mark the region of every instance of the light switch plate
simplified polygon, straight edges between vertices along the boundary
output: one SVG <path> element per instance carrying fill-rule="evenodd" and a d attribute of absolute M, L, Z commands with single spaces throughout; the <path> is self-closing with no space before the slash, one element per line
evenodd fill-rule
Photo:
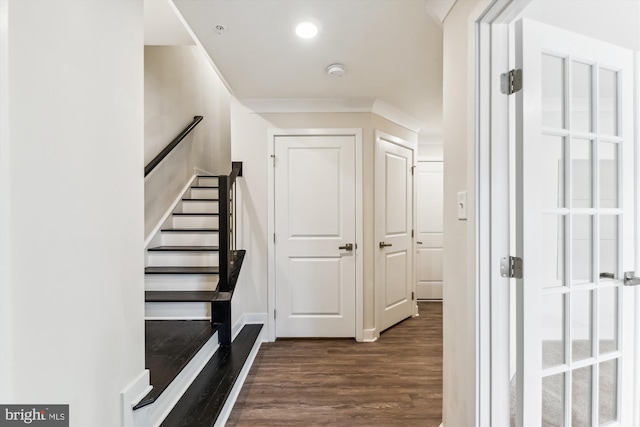
<path fill-rule="evenodd" d="M 467 191 L 457 192 L 457 215 L 459 220 L 467 220 Z"/>

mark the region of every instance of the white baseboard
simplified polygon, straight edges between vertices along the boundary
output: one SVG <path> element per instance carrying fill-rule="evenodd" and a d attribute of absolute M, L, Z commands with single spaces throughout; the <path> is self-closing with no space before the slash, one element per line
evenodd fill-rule
<path fill-rule="evenodd" d="M 234 324 L 232 327 L 232 340 L 234 340 L 238 334 L 246 324 L 260 324 L 264 325 L 263 330 L 266 328 L 267 319 L 267 313 L 244 313 Z M 261 333 L 261 337 L 264 337 L 266 340 L 266 334 Z"/>
<path fill-rule="evenodd" d="M 148 248 L 158 234 L 164 223 L 166 222 L 182 199 L 183 195 L 188 191 L 197 177 L 197 175 L 193 175 L 177 196 L 156 226 L 150 233 L 146 238 L 144 244 L 145 253 Z"/>
<path fill-rule="evenodd" d="M 194 357 L 157 399 L 155 402 L 139 409 L 134 412 L 134 416 L 135 426 L 145 426 L 154 427 L 159 426 L 212 357 L 219 347 L 218 342 L 218 333 L 216 332 L 204 345 Z"/>
<path fill-rule="evenodd" d="M 195 167 L 194 168 L 194 174 L 197 175 L 206 176 L 210 176 L 214 177 L 217 176 L 217 175 L 199 168 Z"/>
<path fill-rule="evenodd" d="M 241 371 L 228 397 L 214 426 L 215 427 L 224 427 L 232 411 L 233 407 L 242 388 L 261 345 L 265 331 L 265 327 L 263 323 L 263 327 Z"/>
<path fill-rule="evenodd" d="M 151 391 L 150 378 L 149 370 L 145 369 L 130 383 L 120 392 L 121 400 L 121 425 L 124 427 L 135 427 L 134 421 L 133 407 L 147 394 Z"/>
<path fill-rule="evenodd" d="M 373 329 L 365 329 L 363 332 L 363 342 L 374 342 L 378 340 L 379 335 L 376 330 L 376 328 L 371 328 Z"/>

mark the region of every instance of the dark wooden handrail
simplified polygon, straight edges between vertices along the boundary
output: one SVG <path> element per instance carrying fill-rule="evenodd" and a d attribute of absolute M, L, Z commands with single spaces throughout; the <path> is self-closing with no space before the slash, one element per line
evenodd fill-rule
<path fill-rule="evenodd" d="M 231 264 L 233 261 L 233 256 L 231 252 L 231 240 L 230 236 L 231 220 L 231 200 L 230 193 L 236 178 L 242 175 L 242 162 L 232 162 L 232 171 L 228 176 L 222 175 L 218 177 L 218 196 L 219 208 L 218 213 L 219 227 L 219 286 L 218 290 L 226 292 L 231 291 L 232 284 L 231 275 L 232 271 Z"/>
<path fill-rule="evenodd" d="M 174 138 L 158 155 L 145 166 L 144 171 L 144 175 L 145 177 L 167 156 L 195 127 L 203 118 L 203 116 L 194 116 L 193 121 Z"/>

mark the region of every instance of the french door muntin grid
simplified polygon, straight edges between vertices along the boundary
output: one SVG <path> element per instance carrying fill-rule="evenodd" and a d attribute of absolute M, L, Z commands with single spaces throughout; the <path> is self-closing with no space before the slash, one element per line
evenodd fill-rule
<path fill-rule="evenodd" d="M 560 192 L 563 196 L 557 208 L 544 210 L 543 215 L 556 216 L 563 239 L 562 257 L 564 282 L 561 286 L 543 288 L 542 293 L 543 301 L 556 296 L 560 297 L 562 308 L 562 342 L 564 357 L 562 363 L 555 366 L 543 367 L 541 382 L 558 375 L 564 391 L 563 402 L 563 425 L 572 426 L 573 378 L 578 370 L 588 369 L 590 377 L 590 400 L 589 404 L 591 425 L 596 426 L 617 421 L 621 412 L 621 371 L 622 355 L 619 341 L 622 326 L 622 302 L 621 281 L 600 277 L 601 273 L 612 273 L 614 278 L 620 278 L 622 270 L 622 237 L 621 204 L 623 183 L 621 178 L 623 150 L 621 144 L 623 140 L 621 121 L 620 70 L 607 67 L 598 63 L 544 50 L 542 54 L 563 60 L 562 92 L 562 128 L 542 127 L 542 137 L 559 137 L 562 141 L 563 166 L 560 170 L 563 187 Z M 590 83 L 587 116 L 590 129 L 578 131 L 572 130 L 574 107 L 572 75 L 574 64 L 588 65 L 590 70 Z M 590 207 L 577 207 L 573 196 L 575 190 L 573 169 L 575 164 L 572 155 L 577 141 L 589 141 L 590 167 Z M 576 218 L 588 216 L 590 224 L 589 249 L 590 280 L 585 283 L 575 283 L 574 270 L 574 223 Z M 601 70 L 615 73 L 615 100 L 613 106 L 615 117 L 613 125 L 614 135 L 599 135 L 600 117 L 600 90 L 599 81 Z M 574 339 L 572 325 L 577 316 L 577 297 L 582 293 L 587 293 L 589 310 L 588 333 L 590 348 L 590 356 L 574 360 Z M 601 143 L 607 143 L 614 147 L 615 193 L 615 207 L 602 208 L 600 196 L 601 152 Z M 613 418 L 600 421 L 600 369 L 606 363 L 613 364 L 615 368 L 615 401 Z M 615 217 L 616 230 L 615 239 L 615 271 L 601 271 L 600 262 L 602 217 Z M 613 292 L 613 310 L 616 316 L 613 329 L 613 351 L 602 351 L 600 344 L 601 301 L 605 292 Z"/>

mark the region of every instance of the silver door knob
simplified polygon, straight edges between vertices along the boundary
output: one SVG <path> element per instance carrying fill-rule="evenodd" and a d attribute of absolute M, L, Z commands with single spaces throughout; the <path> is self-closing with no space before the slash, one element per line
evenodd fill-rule
<path fill-rule="evenodd" d="M 624 277 L 623 281 L 624 285 L 629 286 L 633 286 L 640 285 L 640 277 L 636 277 L 634 271 L 624 272 Z"/>
<path fill-rule="evenodd" d="M 391 243 L 380 242 L 379 245 L 380 248 L 389 247 L 393 246 L 392 245 Z"/>
<path fill-rule="evenodd" d="M 343 246 L 339 246 L 340 251 L 341 250 L 352 251 L 353 249 L 353 245 L 352 243 L 348 243 Z"/>

